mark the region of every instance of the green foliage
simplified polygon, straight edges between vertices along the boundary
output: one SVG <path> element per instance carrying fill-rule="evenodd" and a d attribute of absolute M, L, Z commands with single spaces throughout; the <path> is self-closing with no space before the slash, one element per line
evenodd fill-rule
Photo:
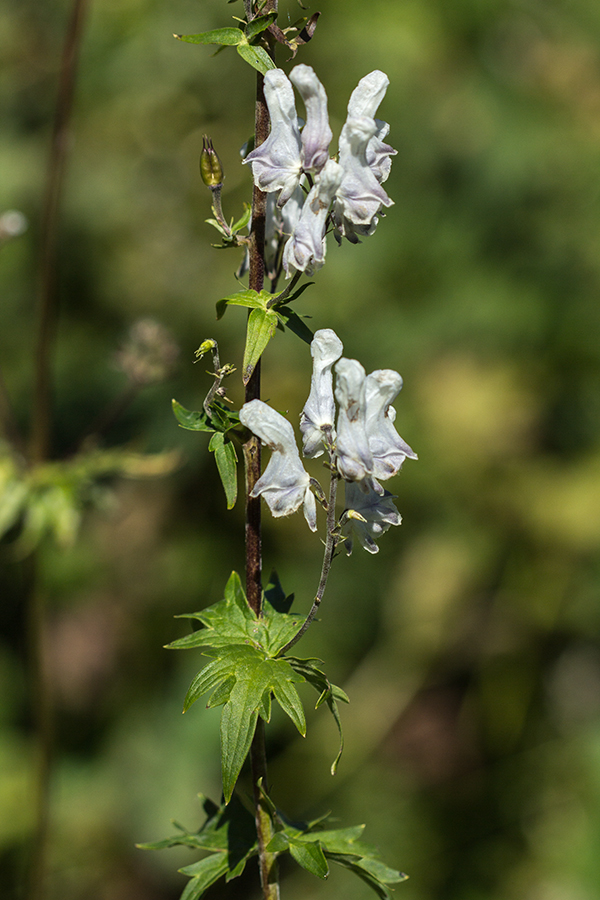
<path fill-rule="evenodd" d="M 83 510 L 88 506 L 101 506 L 105 497 L 104 483 L 108 478 L 121 477 L 139 478 L 160 476 L 171 472 L 179 464 L 178 452 L 167 452 L 155 454 L 138 454 L 126 449 L 96 450 L 80 454 L 65 460 L 48 462 L 29 468 L 23 467 L 9 451 L 0 447 L 0 539 L 15 528 L 19 531 L 16 544 L 19 555 L 27 555 L 46 537 L 50 537 L 62 548 L 72 547 L 79 531 Z"/>
<path fill-rule="evenodd" d="M 210 452 L 214 452 L 218 471 L 224 488 L 227 502 L 227 508 L 232 509 L 235 504 L 237 497 L 237 456 L 235 448 L 231 440 L 227 439 L 222 432 L 215 432 L 212 436 L 209 443 L 208 448 Z"/>
<path fill-rule="evenodd" d="M 319 693 L 319 697 L 315 706 L 317 710 L 324 702 L 328 707 L 338 728 L 340 742 L 338 752 L 331 766 L 331 774 L 334 775 L 343 752 L 344 744 L 342 726 L 337 705 L 338 701 L 348 703 L 349 699 L 345 692 L 338 686 L 330 683 L 326 675 L 317 665 L 322 661 L 318 659 L 302 659 L 294 657 L 286 657 L 294 670 L 305 678 Z"/>
<path fill-rule="evenodd" d="M 191 35 L 173 35 L 179 40 L 186 42 L 198 44 L 215 44 L 221 46 L 235 46 L 239 55 L 255 69 L 264 75 L 269 69 L 274 69 L 275 65 L 265 48 L 257 43 L 261 35 L 277 18 L 276 13 L 256 17 L 250 23 L 240 22 L 241 27 L 228 27 Z"/>
<path fill-rule="evenodd" d="M 214 657 L 193 679 L 184 701 L 184 712 L 203 694 L 211 692 L 207 707 L 224 706 L 221 719 L 221 746 L 223 789 L 226 802 L 231 799 L 234 787 L 250 747 L 259 714 L 266 721 L 270 720 L 272 694 L 303 736 L 307 732 L 303 708 L 295 684 L 305 680 L 304 676 L 293 669 L 290 662 L 276 656 L 300 624 L 297 616 L 279 612 L 265 599 L 264 616 L 259 618 L 249 607 L 238 575 L 234 571 L 227 583 L 223 600 L 203 611 L 185 616 L 200 621 L 204 628 L 169 645 L 171 649 L 203 648 L 205 655 Z"/>
<path fill-rule="evenodd" d="M 200 829 L 196 832 L 190 832 L 178 824 L 179 833 L 170 838 L 161 841 L 137 845 L 140 849 L 155 850 L 167 849 L 176 846 L 184 846 L 208 852 L 200 861 L 184 867 L 180 871 L 191 878 L 183 892 L 181 900 L 189 900 L 201 897 L 204 891 L 224 875 L 227 882 L 241 875 L 248 859 L 257 854 L 256 832 L 253 816 L 245 809 L 235 796 L 228 805 L 217 806 L 207 798 L 200 797 L 207 817 Z"/>
<path fill-rule="evenodd" d="M 244 385 L 248 383 L 257 364 L 270 340 L 274 336 L 278 321 L 277 315 L 273 310 L 253 309 L 248 317 L 246 342 L 245 346 L 242 371 L 242 378 Z"/>
<path fill-rule="evenodd" d="M 238 233 L 247 227 L 251 219 L 251 205 L 246 205 L 245 210 L 241 217 L 236 221 L 231 220 L 229 231 L 215 218 L 206 219 L 205 221 L 217 230 L 222 238 L 221 244 L 216 244 L 210 245 L 218 249 L 238 248 L 246 242 L 247 238 L 239 238 Z M 213 212 L 215 211 L 213 206 Z"/>
<path fill-rule="evenodd" d="M 404 881 L 407 876 L 383 863 L 376 848 L 360 840 L 365 825 L 335 829 L 322 829 L 327 816 L 305 823 L 294 822 L 274 807 L 269 797 L 263 796 L 273 815 L 276 831 L 268 846 L 268 851 L 278 854 L 289 853 L 297 864 L 319 878 L 326 879 L 329 873 L 328 860 L 347 868 L 368 884 L 382 900 L 392 900 L 389 885 Z M 137 845 L 140 849 L 159 850 L 180 846 L 201 850 L 210 854 L 178 871 L 191 878 L 184 891 L 180 900 L 197 899 L 223 875 L 227 882 L 241 875 L 249 858 L 257 854 L 256 834 L 253 816 L 234 794 L 230 802 L 218 806 L 200 795 L 206 815 L 206 820 L 197 832 L 191 832 L 177 824 L 178 834 L 161 841 Z"/>
<path fill-rule="evenodd" d="M 391 900 L 391 893 L 388 885 L 406 880 L 407 876 L 383 863 L 376 848 L 359 840 L 364 829 L 364 825 L 338 829 L 322 830 L 320 826 L 323 820 L 303 825 L 295 824 L 279 816 L 283 826 L 276 833 L 269 844 L 267 849 L 277 853 L 288 851 L 294 860 L 303 868 L 320 878 L 326 878 L 329 873 L 328 859 L 350 870 L 368 884 L 382 900 Z"/>
<path fill-rule="evenodd" d="M 224 404 L 217 400 L 212 401 L 209 416 L 204 409 L 199 411 L 190 411 L 173 399 L 172 406 L 174 414 L 180 426 L 187 430 L 211 433 L 216 432 L 225 433 L 239 426 L 239 417 L 238 413 L 230 409 Z"/>

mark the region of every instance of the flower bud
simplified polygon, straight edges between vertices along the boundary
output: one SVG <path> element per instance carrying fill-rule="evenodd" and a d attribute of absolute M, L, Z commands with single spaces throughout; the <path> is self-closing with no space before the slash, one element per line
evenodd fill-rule
<path fill-rule="evenodd" d="M 224 175 L 221 162 L 213 146 L 212 141 L 206 134 L 203 138 L 203 147 L 200 158 L 200 171 L 202 179 L 205 185 L 211 189 L 217 188 L 221 186 L 224 178 Z"/>

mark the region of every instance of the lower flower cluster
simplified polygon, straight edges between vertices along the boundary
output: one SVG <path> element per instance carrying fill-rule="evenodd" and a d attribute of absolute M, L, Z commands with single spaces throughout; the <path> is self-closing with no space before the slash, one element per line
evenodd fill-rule
<path fill-rule="evenodd" d="M 354 538 L 370 553 L 379 552 L 376 540 L 392 525 L 399 525 L 402 520 L 393 502 L 395 497 L 379 483 L 397 474 L 407 458 L 417 459 L 416 455 L 395 429 L 395 410 L 391 405 L 402 387 L 402 378 L 395 370 L 381 369 L 368 374 L 358 361 L 342 357 L 343 344 L 332 329 L 322 329 L 315 333 L 311 346 L 313 369 L 310 393 L 302 412 L 300 422 L 304 457 L 315 458 L 328 451 L 331 465 L 346 484 L 345 509 L 340 519 L 340 537 L 348 554 L 352 552 Z M 240 409 L 240 421 L 271 449 L 271 460 L 251 493 L 253 497 L 263 496 L 274 517 L 290 515 L 303 506 L 305 517 L 312 531 L 316 530 L 316 503 L 311 488 L 311 480 L 302 463 L 291 423 L 261 400 L 252 400 Z"/>

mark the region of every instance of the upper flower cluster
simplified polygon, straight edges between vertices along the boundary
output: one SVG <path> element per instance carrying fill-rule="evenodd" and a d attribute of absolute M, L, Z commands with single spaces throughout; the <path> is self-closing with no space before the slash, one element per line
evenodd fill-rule
<path fill-rule="evenodd" d="M 301 415 L 300 427 L 303 437 L 303 452 L 305 457 L 318 457 L 326 449 L 341 478 L 346 482 L 346 509 L 341 521 L 343 538 L 348 552 L 352 551 L 352 530 L 368 552 L 375 553 L 379 550 L 374 540 L 391 526 L 400 524 L 400 516 L 392 501 L 394 497 L 379 484 L 396 474 L 406 458 L 417 459 L 416 455 L 398 434 L 394 425 L 395 411 L 391 405 L 403 385 L 400 375 L 392 370 L 377 370 L 367 375 L 359 361 L 343 358 L 343 344 L 331 329 L 323 329 L 316 332 L 310 348 L 314 362 L 310 393 Z M 291 424 L 259 399 L 243 405 L 239 419 L 272 449 L 271 459 L 263 475 L 254 487 L 252 496 L 263 495 L 274 516 L 290 515 L 302 505 L 311 530 L 316 528 L 315 502 L 310 487 L 310 479 L 301 462 Z M 338 404 L 337 431 L 335 425 L 336 399 Z M 333 370 L 336 376 L 335 393 L 333 386 Z"/>
<path fill-rule="evenodd" d="M 271 130 L 268 138 L 244 159 L 251 165 L 255 184 L 266 193 L 278 192 L 277 207 L 280 212 L 280 228 L 287 241 L 282 258 L 287 278 L 298 271 L 310 274 L 325 263 L 325 234 L 330 213 L 338 238 L 345 236 L 352 242 L 358 242 L 358 235 L 372 234 L 381 209 L 394 204 L 382 186 L 388 175 L 395 150 L 383 141 L 389 130 L 388 123 L 373 118 L 390 81 L 379 69 L 362 78 L 348 102 L 348 114 L 339 139 L 338 161 L 328 157 L 332 134 L 329 124 L 326 92 L 311 67 L 301 64 L 292 69 L 289 79 L 280 68 L 268 71 L 264 79 L 264 92 L 271 119 Z M 303 99 L 307 122 L 301 127 L 296 111 L 292 83 Z M 307 179 L 311 185 L 304 200 Z"/>

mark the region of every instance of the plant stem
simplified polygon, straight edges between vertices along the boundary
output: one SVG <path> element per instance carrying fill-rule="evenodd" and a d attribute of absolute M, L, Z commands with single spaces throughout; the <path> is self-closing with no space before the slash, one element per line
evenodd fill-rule
<path fill-rule="evenodd" d="M 34 462 L 39 462 L 47 458 L 50 441 L 51 411 L 51 388 L 50 369 L 58 309 L 56 252 L 57 246 L 59 212 L 66 161 L 70 140 L 69 128 L 72 110 L 77 66 L 85 16 L 90 0 L 74 0 L 62 54 L 59 81 L 43 207 L 41 228 L 39 316 L 35 360 L 35 371 L 31 455 Z"/>
<path fill-rule="evenodd" d="M 267 852 L 266 848 L 275 832 L 270 812 L 261 793 L 261 787 L 268 792 L 264 721 L 259 716 L 250 752 L 256 828 L 259 851 L 259 868 L 263 900 L 279 900 L 278 868 L 276 854 Z M 254 435 L 244 445 L 246 493 L 246 592 L 248 603 L 257 616 L 262 615 L 262 595 L 261 520 L 260 497 L 254 498 L 249 496 L 261 473 L 260 440 Z M 263 289 L 265 274 L 264 251 L 265 243 L 266 195 L 255 186 L 253 190 L 252 221 L 249 250 L 249 288 L 258 292 Z M 264 95 L 262 75 L 257 73 L 255 113 L 255 147 L 260 146 L 268 137 L 270 125 L 269 114 Z M 259 360 L 246 387 L 245 402 L 260 398 L 260 383 L 261 373 Z M 270 0 L 263 9 L 263 13 L 277 10 L 277 0 Z M 245 2 L 249 20 L 253 4 Z"/>
<path fill-rule="evenodd" d="M 312 623 L 319 607 L 325 591 L 337 542 L 335 533 L 336 515 L 335 511 L 337 491 L 338 476 L 333 453 L 330 452 L 330 464 L 331 472 L 327 516 L 327 535 L 320 579 L 316 594 L 311 608 L 303 624 L 290 641 L 278 652 L 277 657 L 282 656 L 298 642 Z"/>

